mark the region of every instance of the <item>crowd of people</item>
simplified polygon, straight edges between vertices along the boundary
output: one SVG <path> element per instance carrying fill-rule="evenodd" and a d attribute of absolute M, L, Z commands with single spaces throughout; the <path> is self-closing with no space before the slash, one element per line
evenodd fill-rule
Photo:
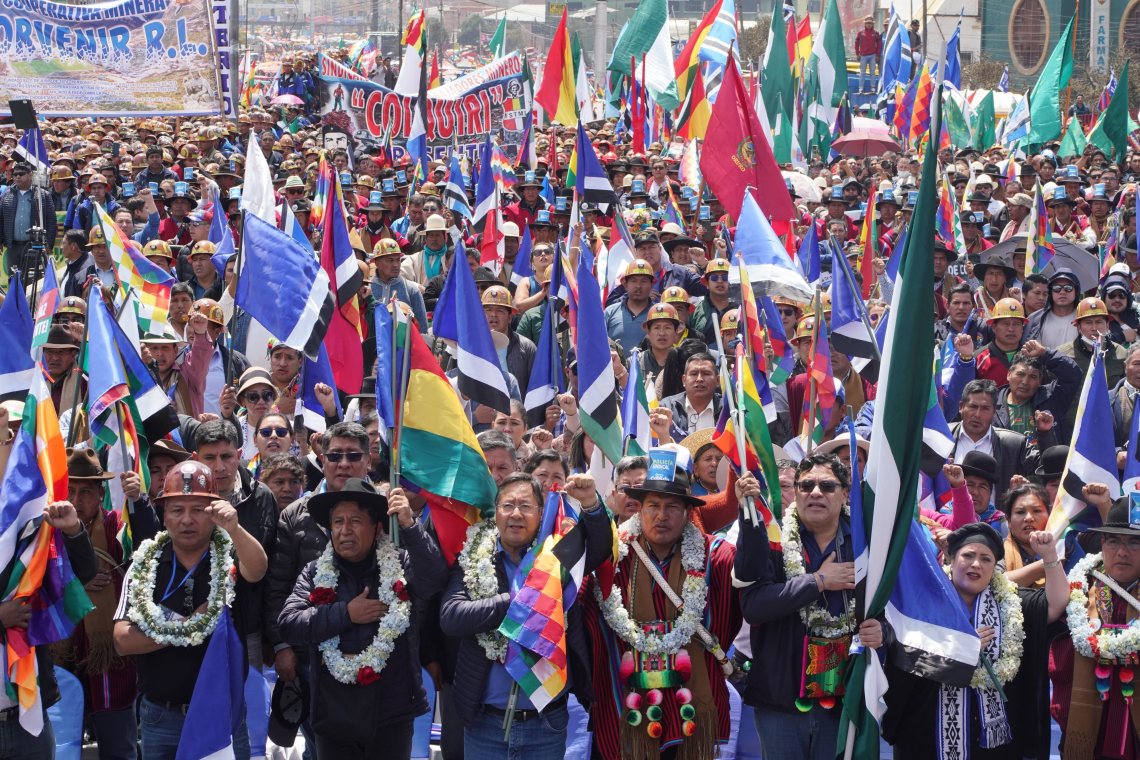
<path fill-rule="evenodd" d="M 448 164 L 417 166 L 385 149 L 323 151 L 321 133 L 299 107 L 253 109 L 234 120 L 86 119 L 45 121 L 50 190 L 33 183 L 34 168 L 13 151 L 20 133 L 4 130 L 0 227 L 7 272 L 20 267 L 41 218 L 61 297 L 42 355 L 54 407 L 74 446 L 67 448 L 68 494 L 48 514 L 94 607 L 68 639 L 37 650 L 43 709 L 59 700 L 52 663 L 81 678 L 87 729 L 108 759 L 174 760 L 211 633 L 227 606 L 251 668 L 277 673 L 270 738 L 289 745 L 301 730 L 307 758 L 409 758 L 416 718 L 429 710 L 421 673 L 429 674 L 440 700 L 443 758 L 563 758 L 571 714 L 587 712 L 594 758 L 705 760 L 754 730 L 765 758 L 833 758 L 839 733 L 845 660 L 853 639 L 882 652 L 890 685 L 881 734 L 901 758 L 1048 758 L 1051 720 L 1060 725 L 1065 758 L 1140 758 L 1140 718 L 1133 703 L 1140 518 L 1128 495 L 1113 501 L 1109 484 L 1087 483 L 1080 495 L 1101 519 L 1061 548 L 1045 527 L 1067 465 L 1083 382 L 1095 349 L 1103 352 L 1119 469 L 1126 465 L 1140 369 L 1136 216 L 1140 150 L 1113 159 L 1091 145 L 1081 156 L 1058 156 L 1052 144 L 1030 155 L 946 149 L 937 155 L 960 215 L 963 245 L 942 238 L 918 245 L 934 259 L 935 313 L 891 315 L 930 323 L 943 357 L 942 411 L 956 443 L 952 457 L 923 470 L 949 484 L 944 506 L 925 502 L 919 512 L 988 657 L 968 684 L 948 685 L 915 675 L 884 654 L 897 643 L 887 617 L 857 622 L 849 500 L 872 452 L 877 368 L 830 347 L 830 370 L 843 401 L 823 423 L 822 440 L 806 446 L 801 423 L 814 415 L 815 318 L 830 320 L 835 251 L 874 279 L 865 305 L 872 330 L 892 308 L 891 258 L 915 207 L 922 171 L 915 151 L 814 164 L 787 189 L 797 209 L 786 248 L 797 251 L 813 226 L 821 246 L 817 302 L 773 298 L 796 360 L 788 378 L 771 387 L 777 414 L 768 427 L 779 475 L 780 549 L 738 509 L 767 491 L 754 472 L 738 473 L 713 438 L 725 421 L 721 361 L 730 363 L 743 326 L 740 287 L 729 283 L 736 224 L 710 190 L 679 181 L 682 143 L 655 143 L 638 153 L 612 120 L 590 124 L 587 133 L 620 203 L 580 203 L 564 184 L 577 130 L 553 126 L 537 135 L 537 167 L 521 166 L 501 209 L 504 259 L 498 268 L 480 262 L 481 237 L 446 200 Z M 311 221 L 321 162 L 336 167 L 363 284 L 357 296 L 364 367 L 376 371 L 375 312 L 397 300 L 454 383 L 455 353 L 432 333 L 432 318 L 452 266 L 470 266 L 512 400 L 504 410 L 463 401 L 471 431 L 496 488 L 492 518 L 473 526 L 458 557 L 445 557 L 427 498 L 390 477 L 391 456 L 377 407 L 375 374 L 356 393 L 318 384 L 323 431 L 296 417 L 303 354 L 264 332 L 234 301 L 236 262 L 219 262 L 207 237 L 218 213 L 241 246 L 244 166 L 257 150 L 271 169 L 279 222 L 292 219 L 319 255 L 323 231 Z M 75 404 L 88 385 L 80 359 L 91 287 L 113 302 L 117 276 L 98 208 L 148 260 L 175 278 L 166 328 L 139 336 L 141 355 L 178 414 L 179 426 L 148 446 L 149 489 L 134 472 L 113 472 Z M 632 234 L 632 260 L 603 298 L 609 353 L 619 396 L 646 394 L 654 446 L 600 471 L 579 414 L 578 351 L 566 329 L 555 349 L 567 390 L 542 409 L 526 407 L 557 258 L 575 268 L 582 246 L 617 245 L 617 214 Z M 565 615 L 565 684 L 540 710 L 517 688 L 501 629 L 517 594 L 512 580 L 538 535 L 549 490 L 565 492 L 583 549 L 578 597 Z M 1039 180 L 1054 240 L 1094 260 L 1100 279 L 1058 263 L 1048 275 L 1025 273 L 1025 240 Z M 11 694 L 0 695 L 0 757 L 42 759 L 56 752 L 50 719 L 38 736 L 23 729 Z M 22 419 L 24 403 L 6 400 L 0 410 L 2 468 Z M 133 555 L 122 544 L 122 513 L 103 508 L 112 484 L 132 502 Z M 27 626 L 27 600 L 0 601 L 3 628 Z M 282 82 L 304 94 L 312 58 L 287 63 Z M 752 710 L 750 722 L 732 724 L 730 689 Z M 235 757 L 251 756 L 246 724 L 233 736 Z M 870 215 L 879 236 L 863 247 L 859 232 Z M 1089 641 L 1100 628 L 1114 632 L 1109 650 Z M 285 716 L 277 694 L 303 706 Z"/>

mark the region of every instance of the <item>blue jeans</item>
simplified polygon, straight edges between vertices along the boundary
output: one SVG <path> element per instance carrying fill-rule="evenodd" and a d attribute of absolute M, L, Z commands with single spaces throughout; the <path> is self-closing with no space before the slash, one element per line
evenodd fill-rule
<path fill-rule="evenodd" d="M 772 710 L 757 706 L 754 710 L 754 722 L 760 740 L 762 757 L 786 760 L 835 760 L 837 740 L 841 714 L 839 707 L 828 710 L 816 705 L 806 713 L 798 712 L 794 714 Z"/>
<path fill-rule="evenodd" d="M 168 710 L 143 697 L 139 704 L 139 717 L 141 728 L 141 741 L 142 755 L 145 760 L 175 760 L 185 720 L 185 716 L 179 711 Z M 244 718 L 238 731 L 233 738 L 233 747 L 235 760 L 250 760 L 250 744 Z"/>
<path fill-rule="evenodd" d="M 134 760 L 137 756 L 138 728 L 134 705 L 118 710 L 97 711 L 89 714 L 97 741 L 100 760 Z"/>
<path fill-rule="evenodd" d="M 871 79 L 872 88 L 875 84 L 875 75 L 877 56 L 873 55 L 859 56 L 860 80 L 859 92 L 863 92 L 865 88 L 864 84 L 865 76 Z"/>
<path fill-rule="evenodd" d="M 55 735 L 50 721 L 45 710 L 43 731 L 37 736 L 32 736 L 19 724 L 17 711 L 12 709 L 6 721 L 0 723 L 0 760 L 54 760 L 56 747 Z"/>
<path fill-rule="evenodd" d="M 504 742 L 503 717 L 487 711 L 480 711 L 476 716 L 473 727 L 464 729 L 464 760 L 561 760 L 565 757 L 566 734 L 569 718 L 567 706 L 563 704 L 556 708 L 552 708 L 538 717 L 524 722 L 516 722 L 511 725 L 509 742 Z"/>

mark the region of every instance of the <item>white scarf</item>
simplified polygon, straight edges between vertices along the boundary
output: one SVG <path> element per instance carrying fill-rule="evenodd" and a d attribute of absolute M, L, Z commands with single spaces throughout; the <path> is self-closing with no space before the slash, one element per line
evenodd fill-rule
<path fill-rule="evenodd" d="M 997 689 L 975 689 L 942 685 L 939 690 L 940 706 L 938 716 L 938 742 L 939 760 L 968 760 L 970 753 L 970 719 L 969 710 L 972 702 L 976 702 L 982 726 L 981 748 L 993 748 L 1010 742 L 1012 738 L 1004 704 Z M 975 601 L 971 621 L 975 629 L 989 624 L 994 630 L 996 635 L 982 651 L 994 663 L 1000 657 L 1003 632 L 999 603 L 988 585 Z"/>

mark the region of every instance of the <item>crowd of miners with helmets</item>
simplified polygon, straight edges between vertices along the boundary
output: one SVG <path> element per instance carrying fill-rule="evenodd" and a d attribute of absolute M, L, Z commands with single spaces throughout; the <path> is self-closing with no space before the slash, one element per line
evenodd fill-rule
<path fill-rule="evenodd" d="M 500 210 L 504 257 L 499 271 L 481 264 L 482 235 L 444 202 L 448 165 L 434 160 L 422 169 L 379 145 L 325 148 L 313 110 L 315 56 L 284 63 L 280 91 L 297 93 L 305 105 L 255 108 L 233 120 L 172 118 L 46 119 L 41 128 L 51 163 L 46 188 L 33 183 L 34 168 L 14 153 L 19 131 L 0 129 L 0 168 L 8 185 L 0 204 L 5 273 L 18 266 L 32 241 L 27 230 L 40 213 L 62 296 L 42 353 L 67 450 L 69 497 L 48 511 L 96 608 L 61 646 L 37 648 L 44 707 L 59 699 L 51 658 L 82 681 L 87 728 L 103 758 L 135 758 L 139 731 L 143 760 L 174 760 L 206 645 L 167 621 L 214 614 L 219 584 L 232 583 L 232 617 L 251 667 L 277 672 L 269 738 L 286 746 L 302 730 L 307 758 L 409 758 L 414 720 L 423 711 L 420 664 L 441 694 L 442 757 L 504 757 L 509 741 L 533 759 L 562 756 L 556 741 L 488 729 L 510 715 L 517 731 L 567 732 L 513 697 L 503 666 L 482 660 L 484 629 L 451 636 L 439 626 L 455 596 L 472 607 L 493 601 L 449 581 L 424 498 L 391 482 L 372 373 L 357 394 L 318 384 L 323 430 L 308 429 L 297 417 L 303 354 L 279 341 L 234 305 L 235 261 L 219 262 L 209 235 L 219 213 L 240 245 L 246 156 L 260 150 L 271 171 L 279 222 L 297 225 L 319 256 L 322 232 L 311 221 L 320 162 L 336 167 L 363 284 L 358 294 L 365 371 L 375 368 L 374 312 L 395 298 L 451 378 L 457 373 L 454 352 L 432 334 L 432 318 L 451 266 L 470 266 L 511 394 L 510 414 L 468 403 L 469 423 L 497 486 L 499 544 L 487 550 L 502 579 L 534 538 L 543 492 L 558 487 L 575 496 L 595 541 L 648 505 L 665 515 L 664 495 L 683 495 L 684 523 L 732 548 L 741 498 L 760 494 L 753 475 L 738 478 L 713 438 L 723 419 L 720 360 L 732 364 L 740 333 L 740 289 L 729 281 L 736 224 L 709 189 L 680 182 L 682 143 L 653 143 L 640 154 L 614 120 L 591 123 L 586 133 L 621 203 L 602 207 L 580 202 L 564 184 L 577 130 L 555 126 L 536 132 L 537 169 L 521 165 Z M 1054 503 L 1094 345 L 1103 353 L 1119 464 L 1123 470 L 1140 373 L 1136 199 L 1140 151 L 1112 161 L 1092 145 L 1082 156 L 1059 156 L 1049 147 L 1004 172 L 1005 150 L 939 153 L 961 220 L 962 244 L 938 239 L 933 246 L 935 313 L 896 316 L 929 321 L 942 350 L 946 392 L 940 401 L 957 446 L 945 473 L 954 497 L 921 517 L 942 552 L 956 553 L 971 525 L 989 526 L 1019 586 L 1041 587 L 1051 553 L 1036 537 L 1048 515 L 1022 502 Z M 888 316 L 894 282 L 889 263 L 917 201 L 919 166 L 914 150 L 863 160 L 844 158 L 785 173 L 797 215 L 785 247 L 798 251 L 813 226 L 821 246 L 817 303 L 773 298 L 796 358 L 789 377 L 771 388 L 777 414 L 769 426 L 783 504 L 817 499 L 837 516 L 852 466 L 863 470 L 871 446 L 878 366 L 830 349 L 830 369 L 853 416 L 833 414 L 813 454 L 796 450 L 806 405 L 810 405 L 814 319 L 830 321 L 833 251 L 842 251 L 861 287 L 865 271 L 873 278 L 865 304 L 871 330 Z M 654 441 L 692 462 L 668 482 L 650 479 L 650 456 L 626 456 L 613 468 L 611 493 L 596 499 L 592 442 L 580 422 L 577 359 L 566 321 L 557 352 L 567 391 L 539 410 L 525 406 L 557 258 L 574 270 L 581 244 L 614 246 L 619 213 L 633 238 L 632 260 L 604 297 L 608 347 L 620 399 L 645 394 Z M 93 455 L 90 423 L 81 411 L 88 384 L 80 359 L 91 287 L 114 307 L 117 277 L 95 204 L 105 209 L 130 245 L 175 279 L 165 329 L 139 336 L 141 355 L 178 416 L 178 426 L 148 447 L 149 489 L 136 472 L 112 472 L 106 456 Z M 400 524 L 395 566 L 415 575 L 412 632 L 398 637 L 376 692 L 370 679 L 346 687 L 318 659 L 317 642 L 341 635 L 363 653 L 391 605 L 377 598 L 376 579 L 391 516 Z M 783 729 L 761 727 L 764 709 L 788 721 L 809 714 L 799 702 L 802 639 L 802 601 L 737 639 L 738 670 L 773 668 L 773 679 L 734 686 L 756 710 L 761 742 Z M 1048 274 L 1025 275 L 1025 242 L 1038 180 L 1054 239 L 1094 255 L 1112 240 L 1117 262 L 1097 278 L 1057 263 Z M 808 581 L 818 575 L 819 598 L 834 612 L 851 573 L 850 543 L 804 549 Z M 714 555 L 723 588 L 710 587 L 710 614 L 738 626 L 720 640 L 726 649 L 741 627 L 741 593 L 730 587 L 723 555 Z M 615 721 L 594 714 L 594 758 L 628 757 L 629 713 Z M 134 563 L 146 563 L 153 594 L 132 595 L 132 560 L 120 513 L 102 508 L 112 486 L 130 499 Z M 324 562 L 333 567 L 337 620 L 296 610 L 298 583 L 320 596 Z M 8 699 L 0 715 L 17 733 L 10 757 L 49 757 L 50 733 L 21 733 Z M 8 399 L 0 407 L 0 468 L 5 468 L 25 404 Z M 668 756 L 698 757 L 683 749 L 691 721 L 672 716 L 657 725 Z M 574 671 L 574 705 L 588 706 L 590 668 Z M 4 628 L 27 624 L 19 600 L 0 603 Z M 694 722 L 704 750 L 729 738 L 714 724 Z M 728 714 L 724 679 L 713 666 L 709 699 Z M 210 562 L 224 547 L 238 568 L 226 581 Z M 352 733 L 317 695 L 369 730 Z M 234 755 L 250 757 L 250 736 L 234 734 Z M 864 246 L 859 235 L 869 214 L 878 235 Z M 859 453 L 853 462 L 847 442 L 853 427 Z M 465 668 L 469 654 L 488 667 Z M 455 262 L 457 235 L 467 258 Z M 859 629 L 871 647 L 877 632 Z"/>

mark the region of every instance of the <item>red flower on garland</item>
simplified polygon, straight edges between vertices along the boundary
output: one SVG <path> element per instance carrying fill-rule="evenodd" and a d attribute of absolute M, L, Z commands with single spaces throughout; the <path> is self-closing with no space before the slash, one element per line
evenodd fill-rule
<path fill-rule="evenodd" d="M 313 604 L 318 605 L 330 604 L 336 601 L 336 592 L 332 589 L 319 587 L 313 589 L 310 594 L 309 599 Z"/>
<path fill-rule="evenodd" d="M 367 685 L 379 680 L 380 675 L 374 671 L 370 666 L 364 666 L 359 669 L 357 676 L 357 682 L 363 685 Z"/>
<path fill-rule="evenodd" d="M 410 596 L 403 581 L 401 580 L 396 580 L 393 585 L 393 590 L 394 592 L 400 600 L 405 601 L 409 600 Z"/>

